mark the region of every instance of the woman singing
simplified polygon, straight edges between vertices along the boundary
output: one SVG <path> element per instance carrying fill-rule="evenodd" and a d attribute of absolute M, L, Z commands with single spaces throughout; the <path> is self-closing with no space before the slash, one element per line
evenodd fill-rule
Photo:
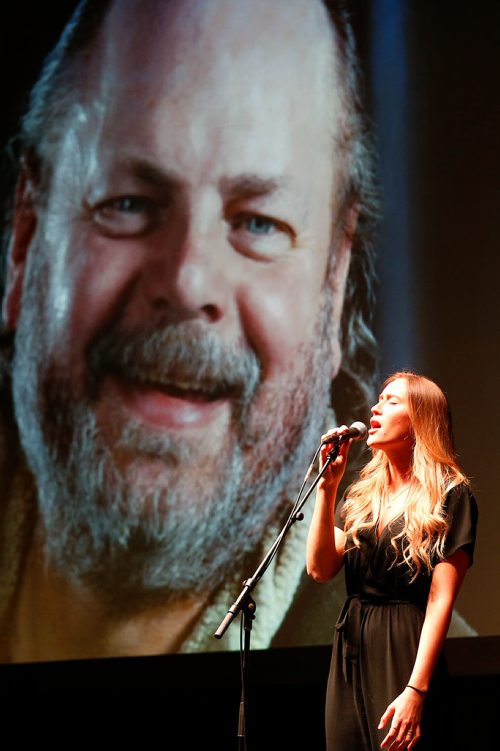
<path fill-rule="evenodd" d="M 337 492 L 346 464 L 350 441 L 341 442 L 337 457 L 331 462 L 317 485 L 316 500 L 307 543 L 307 571 L 318 582 L 334 577 L 345 563 L 347 599 L 336 627 L 326 700 L 326 734 L 328 751 L 356 751 L 445 748 L 437 734 L 438 698 L 447 675 L 442 652 L 455 600 L 473 556 L 478 508 L 454 451 L 450 412 L 445 395 L 433 381 L 409 372 L 398 372 L 388 378 L 373 410 L 367 442 L 373 456 L 337 504 Z M 322 445 L 321 460 L 323 467 L 332 445 Z M 322 440 L 347 431 L 345 426 L 325 434 Z"/>

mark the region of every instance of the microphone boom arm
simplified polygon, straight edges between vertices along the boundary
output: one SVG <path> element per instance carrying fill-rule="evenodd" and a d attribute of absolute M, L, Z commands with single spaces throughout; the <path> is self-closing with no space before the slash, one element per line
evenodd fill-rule
<path fill-rule="evenodd" d="M 300 501 L 300 495 L 305 483 L 303 484 L 291 513 L 274 542 L 252 576 L 243 582 L 243 588 L 237 598 L 230 607 L 227 613 L 214 634 L 215 638 L 220 639 L 239 612 L 249 606 L 250 611 L 255 612 L 255 604 L 250 595 L 253 590 L 260 580 L 277 552 L 290 528 L 295 522 L 303 519 L 302 508 L 331 462 L 335 460 L 338 455 L 341 443 L 336 441 L 323 466 L 304 497 Z M 318 448 L 313 463 L 319 452 Z"/>

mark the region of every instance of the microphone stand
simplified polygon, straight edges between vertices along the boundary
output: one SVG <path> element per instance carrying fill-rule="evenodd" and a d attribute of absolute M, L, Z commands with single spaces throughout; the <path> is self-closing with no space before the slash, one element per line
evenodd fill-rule
<path fill-rule="evenodd" d="M 301 510 L 331 462 L 337 458 L 342 441 L 350 439 L 348 436 L 338 436 L 338 439 L 333 441 L 333 448 L 328 454 L 325 463 L 304 497 L 300 498 L 312 468 L 321 448 L 320 444 L 311 463 L 310 468 L 303 482 L 291 512 L 281 531 L 252 576 L 243 582 L 243 588 L 237 598 L 230 607 L 227 613 L 214 634 L 215 638 L 221 639 L 228 628 L 237 615 L 242 612 L 241 628 L 244 636 L 242 648 L 240 639 L 241 665 L 241 695 L 238 719 L 238 750 L 246 751 L 246 722 L 247 700 L 247 672 L 251 638 L 252 622 L 255 618 L 256 604 L 251 595 L 252 592 L 260 580 L 285 539 L 286 535 L 295 522 L 302 520 L 304 516 Z"/>

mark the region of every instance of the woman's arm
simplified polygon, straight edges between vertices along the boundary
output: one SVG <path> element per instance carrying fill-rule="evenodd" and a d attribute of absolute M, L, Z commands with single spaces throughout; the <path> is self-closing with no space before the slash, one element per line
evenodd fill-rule
<path fill-rule="evenodd" d="M 321 582 L 327 581 L 336 575 L 342 566 L 345 546 L 345 534 L 340 528 L 336 527 L 334 517 L 338 488 L 345 469 L 347 455 L 349 447 L 349 441 L 341 445 L 338 456 L 335 461 L 331 463 L 317 485 L 315 504 L 307 539 L 306 558 L 307 573 L 316 581 Z M 320 466 L 324 466 L 329 449 L 323 445 L 321 452 Z"/>
<path fill-rule="evenodd" d="M 342 567 L 345 543 L 345 536 L 344 531 L 334 525 L 334 511 L 338 486 L 321 485 L 321 479 L 317 487 L 315 506 L 307 538 L 306 563 L 307 572 L 315 581 L 324 582 L 335 576 Z"/>
<path fill-rule="evenodd" d="M 444 644 L 451 618 L 454 603 L 465 576 L 470 561 L 469 556 L 462 548 L 448 558 L 435 566 L 425 616 L 414 666 L 408 682 L 413 688 L 407 687 L 389 706 L 381 719 L 379 728 L 385 727 L 391 721 L 390 730 L 380 747 L 392 751 L 402 748 L 412 749 L 420 737 L 420 724 L 425 695 L 418 693 L 427 691 L 440 653 Z"/>

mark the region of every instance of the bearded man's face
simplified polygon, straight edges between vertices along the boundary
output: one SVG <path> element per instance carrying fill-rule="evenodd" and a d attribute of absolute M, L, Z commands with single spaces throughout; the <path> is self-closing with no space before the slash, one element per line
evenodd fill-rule
<path fill-rule="evenodd" d="M 339 101 L 326 105 L 325 82 L 331 87 L 330 55 L 313 56 L 306 66 L 293 45 L 275 46 L 280 14 L 268 18 L 258 38 L 267 55 L 250 43 L 247 18 L 225 30 L 239 40 L 237 58 L 217 40 L 212 25 L 203 26 L 187 58 L 181 56 L 192 34 L 172 8 L 168 3 L 147 27 L 149 56 L 144 60 L 144 36 L 119 17 L 134 10 L 113 10 L 106 24 L 106 55 L 98 45 L 88 76 L 95 83 L 76 97 L 59 141 L 48 194 L 29 242 L 18 232 L 12 266 L 24 277 L 24 286 L 12 284 L 11 324 L 17 328 L 13 377 L 15 407 L 24 449 L 37 481 L 47 549 L 54 561 L 75 576 L 92 580 L 103 590 L 176 592 L 219 584 L 227 567 L 253 549 L 290 490 L 305 472 L 324 422 L 332 379 L 340 367 L 339 326 L 350 247 L 343 240 L 332 250 L 332 196 L 339 194 L 340 166 L 335 167 L 333 128 Z"/>

